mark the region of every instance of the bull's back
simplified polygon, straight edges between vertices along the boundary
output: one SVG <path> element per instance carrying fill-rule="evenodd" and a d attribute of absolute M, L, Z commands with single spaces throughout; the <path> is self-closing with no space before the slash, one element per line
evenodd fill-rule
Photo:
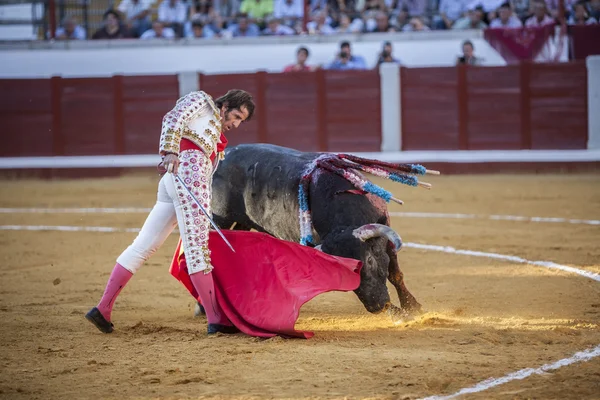
<path fill-rule="evenodd" d="M 297 193 L 301 176 L 307 165 L 319 155 L 315 153 L 306 153 L 287 148 L 269 144 L 242 144 L 228 149 L 224 158 L 213 177 L 213 212 L 217 215 L 241 223 L 252 222 L 271 234 L 282 239 L 293 241 L 299 241 L 299 226 Z"/>

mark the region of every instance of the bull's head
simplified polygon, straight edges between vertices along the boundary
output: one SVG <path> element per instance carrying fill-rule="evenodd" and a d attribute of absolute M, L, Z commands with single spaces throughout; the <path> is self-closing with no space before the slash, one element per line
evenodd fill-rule
<path fill-rule="evenodd" d="M 387 248 L 391 244 L 396 252 L 400 250 L 402 242 L 398 234 L 388 226 L 380 224 L 368 224 L 358 227 L 340 227 L 332 231 L 324 237 L 320 246 L 320 250 L 326 253 L 362 261 L 361 280 L 360 286 L 355 291 L 360 300 L 369 312 L 376 313 L 383 311 L 391 304 L 388 290 L 386 285 L 390 260 Z"/>

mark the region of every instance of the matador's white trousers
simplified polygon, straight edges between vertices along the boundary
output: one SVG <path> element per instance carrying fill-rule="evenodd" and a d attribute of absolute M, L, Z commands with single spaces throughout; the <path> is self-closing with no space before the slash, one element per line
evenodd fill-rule
<path fill-rule="evenodd" d="M 189 194 L 181 184 L 172 174 L 166 173 L 159 182 L 157 200 L 138 235 L 131 245 L 117 258 L 117 262 L 132 273 L 136 272 L 161 246 L 178 224 L 189 274 L 203 271 L 208 274 L 212 269 L 208 244 L 210 223 Z M 181 153 L 178 174 L 196 198 L 200 201 L 207 212 L 211 215 L 211 201 L 212 165 L 209 158 L 200 150 L 186 150 Z"/>

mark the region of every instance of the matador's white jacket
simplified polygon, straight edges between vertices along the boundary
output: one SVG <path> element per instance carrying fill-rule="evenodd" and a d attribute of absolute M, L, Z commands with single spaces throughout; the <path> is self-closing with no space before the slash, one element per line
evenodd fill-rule
<path fill-rule="evenodd" d="M 217 151 L 217 144 L 221 142 L 222 123 L 220 113 L 211 96 L 202 91 L 194 91 L 179 99 L 176 103 L 175 107 L 164 116 L 162 126 L 159 149 L 159 153 L 163 156 L 168 153 L 180 154 L 180 144 L 182 138 L 188 139 L 200 148 L 209 159 L 213 153 L 218 153 L 216 159 L 223 159 L 224 153 Z"/>

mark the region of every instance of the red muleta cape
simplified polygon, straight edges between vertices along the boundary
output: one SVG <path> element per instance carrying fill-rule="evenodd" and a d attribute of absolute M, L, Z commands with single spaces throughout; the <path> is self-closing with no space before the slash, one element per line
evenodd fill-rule
<path fill-rule="evenodd" d="M 256 232 L 221 230 L 237 252 L 232 252 L 216 231 L 211 231 L 209 235 L 209 247 L 211 251 L 216 298 L 228 319 L 243 332 L 249 335 L 261 337 L 271 337 L 275 336 L 309 338 L 315 334 L 307 331 L 296 331 L 294 327 L 302 305 L 318 295 L 330 291 L 353 291 L 359 286 L 362 263 L 357 260 L 329 255 L 309 247 L 275 238 L 267 234 Z M 189 277 L 180 239 L 169 272 L 183 284 L 195 299 L 200 300 Z"/>

